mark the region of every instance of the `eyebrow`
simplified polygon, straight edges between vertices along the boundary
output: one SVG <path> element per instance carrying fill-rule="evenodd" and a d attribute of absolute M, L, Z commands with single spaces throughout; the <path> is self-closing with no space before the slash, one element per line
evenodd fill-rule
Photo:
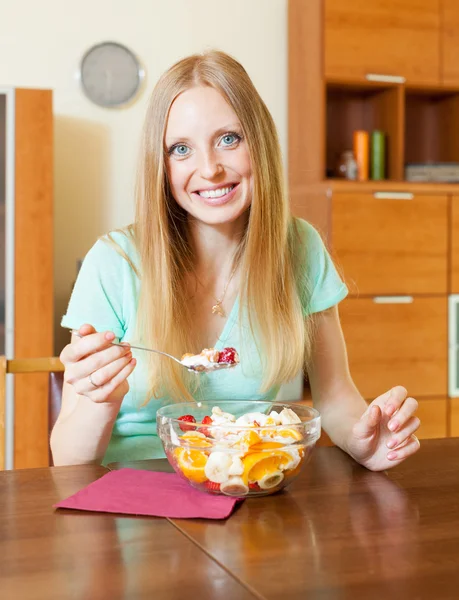
<path fill-rule="evenodd" d="M 241 125 L 238 121 L 237 123 L 230 124 L 220 128 L 213 133 L 213 137 L 217 137 L 234 129 L 242 129 Z M 179 142 L 191 142 L 190 138 L 184 137 L 171 138 L 170 141 L 165 140 L 166 146 L 171 146 Z"/>

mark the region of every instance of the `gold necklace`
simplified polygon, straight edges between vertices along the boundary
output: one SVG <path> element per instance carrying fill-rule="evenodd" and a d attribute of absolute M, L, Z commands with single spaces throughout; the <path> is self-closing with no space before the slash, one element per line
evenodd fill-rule
<path fill-rule="evenodd" d="M 226 313 L 222 305 L 224 299 L 229 285 L 237 269 L 237 265 L 235 265 L 226 283 L 222 294 L 220 298 L 218 298 L 212 295 L 216 302 L 212 307 L 212 314 L 217 314 L 223 318 L 226 318 Z M 197 280 L 204 289 L 204 287 L 199 279 L 195 274 Z"/>

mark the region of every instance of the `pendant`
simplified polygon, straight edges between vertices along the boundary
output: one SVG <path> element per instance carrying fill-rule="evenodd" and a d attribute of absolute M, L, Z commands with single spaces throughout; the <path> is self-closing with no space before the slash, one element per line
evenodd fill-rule
<path fill-rule="evenodd" d="M 225 317 L 226 315 L 224 310 L 221 304 L 221 301 L 217 301 L 217 302 L 212 308 L 212 314 L 217 314 L 222 317 Z"/>

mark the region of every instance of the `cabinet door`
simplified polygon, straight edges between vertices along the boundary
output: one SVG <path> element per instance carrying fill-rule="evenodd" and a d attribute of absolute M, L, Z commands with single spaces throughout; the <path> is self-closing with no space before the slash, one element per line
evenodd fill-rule
<path fill-rule="evenodd" d="M 447 292 L 447 253 L 448 201 L 447 196 L 397 196 L 380 191 L 373 194 L 357 194 L 335 193 L 332 202 L 332 243 L 338 264 L 343 271 L 343 276 L 349 284 L 351 294 L 387 295 L 402 294 L 430 294 Z"/>
<path fill-rule="evenodd" d="M 345 0 L 325 0 L 325 74 L 327 78 L 352 79 L 361 79 L 371 74 L 402 76 L 410 83 L 437 84 L 440 80 L 440 0 Z M 452 3 L 457 0 L 448 0 Z"/>
<path fill-rule="evenodd" d="M 451 241 L 450 250 L 451 254 L 450 259 L 451 268 L 450 273 L 450 293 L 459 294 L 459 196 L 452 196 L 452 205 L 450 225 L 450 237 Z"/>
<path fill-rule="evenodd" d="M 450 401 L 450 418 L 451 428 L 450 433 L 451 437 L 459 437 L 459 398 L 451 398 Z"/>
<path fill-rule="evenodd" d="M 346 299 L 340 306 L 341 321 L 347 345 L 351 375 L 364 399 L 371 400 L 396 385 L 403 385 L 413 397 L 429 396 L 447 397 L 448 360 L 447 353 L 447 296 L 443 297 L 417 297 L 408 302 L 402 297 L 392 299 L 388 298 Z"/>
<path fill-rule="evenodd" d="M 425 399 L 417 398 L 419 403 L 417 414 L 421 421 L 421 426 L 416 434 L 419 439 L 443 438 L 448 437 L 448 429 L 447 425 L 448 419 L 447 415 L 448 409 L 448 402 L 447 398 Z"/>
<path fill-rule="evenodd" d="M 459 4 L 458 0 L 442 0 L 442 33 L 441 37 L 442 45 L 442 80 L 445 85 L 459 86 Z"/>

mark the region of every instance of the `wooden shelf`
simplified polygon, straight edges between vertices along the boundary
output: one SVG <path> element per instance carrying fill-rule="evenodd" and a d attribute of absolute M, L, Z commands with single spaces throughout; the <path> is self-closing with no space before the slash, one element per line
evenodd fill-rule
<path fill-rule="evenodd" d="M 383 130 L 386 135 L 386 166 L 388 179 L 399 179 L 402 175 L 402 168 L 401 155 L 403 151 L 403 89 L 398 85 L 390 85 L 379 83 L 348 83 L 342 84 L 329 82 L 326 86 L 326 173 L 333 172 L 340 156 L 343 151 L 353 149 L 353 134 L 355 130 Z"/>
<path fill-rule="evenodd" d="M 457 134 L 459 127 L 459 91 L 454 91 L 428 88 L 422 89 L 412 89 L 405 89 L 405 163 L 448 162 L 459 162 L 459 138 Z"/>
<path fill-rule="evenodd" d="M 459 183 L 424 183 L 399 180 L 387 181 L 373 181 L 361 182 L 335 178 L 329 178 L 315 183 L 291 186 L 290 189 L 290 194 L 297 194 L 325 191 L 327 188 L 332 191 L 355 192 L 368 193 L 381 191 L 400 192 L 409 192 L 423 194 L 439 193 L 450 194 L 459 194 Z"/>

